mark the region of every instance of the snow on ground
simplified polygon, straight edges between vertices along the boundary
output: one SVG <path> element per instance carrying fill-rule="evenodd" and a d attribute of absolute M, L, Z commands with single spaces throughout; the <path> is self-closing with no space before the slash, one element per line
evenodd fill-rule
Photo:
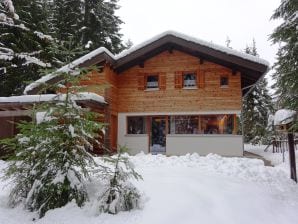
<path fill-rule="evenodd" d="M 290 175 L 289 158 L 289 154 L 287 150 L 284 154 L 280 152 L 276 153 L 272 153 L 272 146 L 270 146 L 266 152 L 264 151 L 267 146 L 265 145 L 256 145 L 246 144 L 244 148 L 245 148 L 245 152 L 246 151 L 257 154 L 261 156 L 267 160 L 271 161 L 272 165 L 274 165 L 277 169 L 281 169 L 285 171 L 288 175 Z M 295 153 L 296 161 L 296 166 L 298 169 L 298 152 L 296 149 Z"/>
<path fill-rule="evenodd" d="M 265 167 L 262 160 L 241 158 L 225 158 L 211 154 L 205 157 L 195 154 L 177 157 L 177 156 L 168 157 L 161 155 L 151 155 L 140 154 L 130 157 L 137 170 L 143 177 L 144 181 L 134 182 L 140 191 L 144 193 L 144 203 L 142 209 L 129 212 L 123 212 L 117 215 L 102 214 L 98 215 L 94 207 L 95 196 L 98 191 L 98 180 L 94 177 L 94 183 L 89 184 L 89 190 L 93 196 L 91 201 L 82 208 L 78 208 L 74 203 L 70 203 L 64 207 L 49 211 L 43 219 L 32 221 L 36 214 L 25 211 L 20 207 L 14 209 L 8 208 L 7 203 L 9 188 L 4 180 L 0 184 L 0 224 L 25 224 L 29 223 L 46 224 L 80 224 L 84 223 L 93 224 L 97 223 L 110 224 L 163 224 L 167 223 L 174 224 L 188 223 L 217 224 L 260 224 L 268 223 L 273 224 L 294 224 L 298 223 L 298 185 L 289 179 L 285 170 L 274 167 Z M 0 168 L 2 171 L 7 164 L 0 160 Z"/>
<path fill-rule="evenodd" d="M 244 149 L 244 150 L 261 156 L 267 160 L 271 161 L 272 165 L 276 166 L 282 164 L 283 162 L 283 154 L 281 153 L 272 153 L 272 146 L 269 147 L 265 153 L 264 149 L 265 150 L 267 146 L 265 145 L 257 145 L 245 144 Z M 288 155 L 289 154 L 285 153 L 285 159 L 288 159 Z"/>

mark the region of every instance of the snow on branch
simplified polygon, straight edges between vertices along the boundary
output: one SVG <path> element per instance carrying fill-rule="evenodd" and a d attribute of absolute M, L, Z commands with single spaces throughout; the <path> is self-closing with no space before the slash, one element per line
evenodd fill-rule
<path fill-rule="evenodd" d="M 296 113 L 296 111 L 284 109 L 280 109 L 282 110 L 279 110 L 275 113 L 274 118 L 274 125 L 280 125 L 287 124 L 293 121 L 295 117 Z"/>
<path fill-rule="evenodd" d="M 19 19 L 19 17 L 15 12 L 15 10 L 12 0 L 2 0 L 2 3 L 6 9 L 9 14 L 12 15 L 13 18 L 15 19 Z"/>

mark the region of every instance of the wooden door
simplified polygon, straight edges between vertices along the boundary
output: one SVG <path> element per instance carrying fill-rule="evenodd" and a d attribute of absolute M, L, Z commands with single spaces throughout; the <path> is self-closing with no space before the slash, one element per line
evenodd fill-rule
<path fill-rule="evenodd" d="M 166 116 L 160 116 L 156 117 L 152 117 L 151 119 L 151 123 L 149 139 L 150 145 L 150 152 L 153 154 L 165 154 L 166 152 L 166 142 L 167 126 L 167 121 Z"/>

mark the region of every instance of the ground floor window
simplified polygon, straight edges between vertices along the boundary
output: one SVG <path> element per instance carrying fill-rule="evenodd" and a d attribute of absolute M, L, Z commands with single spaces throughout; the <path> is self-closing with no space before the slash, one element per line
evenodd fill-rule
<path fill-rule="evenodd" d="M 231 134 L 233 133 L 234 123 L 234 115 L 202 115 L 201 117 L 200 115 L 201 131 L 202 133 L 207 134 Z"/>
<path fill-rule="evenodd" d="M 140 116 L 135 116 L 131 117 L 127 117 L 127 134 L 145 134 L 147 133 L 146 122 L 146 117 Z"/>
<path fill-rule="evenodd" d="M 170 116 L 170 120 L 169 124 L 170 128 L 170 134 L 231 134 L 236 133 L 234 122 L 234 115 L 230 114 L 226 114 L 224 115 L 195 115 L 187 116 L 183 115 L 179 116 Z"/>
<path fill-rule="evenodd" d="M 171 134 L 198 134 L 199 122 L 199 116 L 171 116 L 170 131 Z"/>
<path fill-rule="evenodd" d="M 157 131 L 166 134 L 237 134 L 236 115 L 232 114 L 217 114 L 215 115 L 175 115 L 154 117 L 150 116 L 131 116 L 127 117 L 127 134 L 147 134 L 147 123 L 151 128 L 151 132 L 158 137 L 162 135 L 156 135 Z M 153 128 L 159 123 L 163 125 L 158 125 L 159 129 Z M 158 121 L 162 121 L 161 123 Z"/>

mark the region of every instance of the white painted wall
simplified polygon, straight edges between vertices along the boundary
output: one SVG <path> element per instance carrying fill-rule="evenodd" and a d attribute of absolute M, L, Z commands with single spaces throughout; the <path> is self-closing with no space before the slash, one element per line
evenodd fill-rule
<path fill-rule="evenodd" d="M 184 155 L 187 153 L 192 153 L 196 152 L 200 155 L 206 155 L 210 153 L 214 153 L 225 156 L 243 156 L 243 137 L 240 135 L 177 135 L 167 135 L 166 142 L 166 155 Z"/>
<path fill-rule="evenodd" d="M 149 139 L 148 134 L 142 134 L 136 135 L 126 134 L 126 116 L 128 115 L 119 113 L 118 116 L 118 144 L 122 146 L 127 146 L 125 147 L 129 148 L 129 153 L 133 155 L 143 151 L 146 153 L 148 153 L 149 143 Z"/>
<path fill-rule="evenodd" d="M 166 155 L 184 155 L 188 153 L 193 153 L 195 152 L 201 155 L 206 155 L 210 153 L 214 153 L 225 156 L 243 156 L 243 137 L 240 135 L 190 135 L 168 134 L 166 138 Z M 126 117 L 136 115 L 143 115 L 145 116 L 150 114 L 132 113 L 118 113 L 118 144 L 127 146 L 130 150 L 129 154 L 136 154 L 142 151 L 146 153 L 150 152 L 149 151 L 149 139 L 148 134 L 134 135 L 126 134 Z M 216 113 L 222 114 L 227 113 L 221 111 Z M 182 112 L 178 114 L 187 114 Z M 197 112 L 196 114 L 201 114 Z"/>

